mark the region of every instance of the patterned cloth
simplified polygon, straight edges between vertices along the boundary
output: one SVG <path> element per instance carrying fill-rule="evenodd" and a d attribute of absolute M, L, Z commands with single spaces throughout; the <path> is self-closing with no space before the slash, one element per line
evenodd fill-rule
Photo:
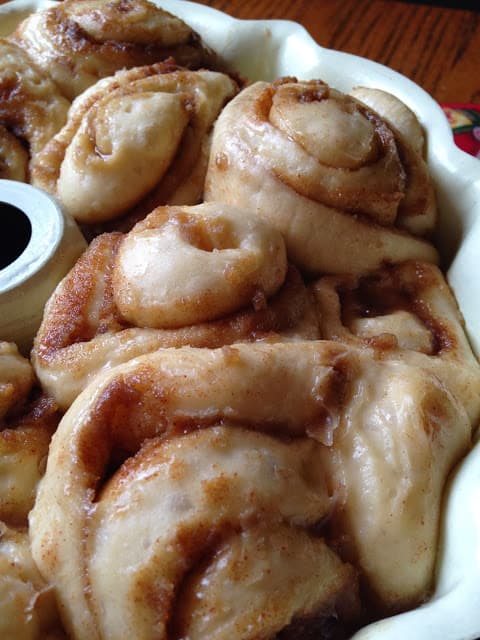
<path fill-rule="evenodd" d="M 442 108 L 446 115 L 452 128 L 455 142 L 460 149 L 480 159 L 480 104 L 450 104 L 441 104 Z"/>

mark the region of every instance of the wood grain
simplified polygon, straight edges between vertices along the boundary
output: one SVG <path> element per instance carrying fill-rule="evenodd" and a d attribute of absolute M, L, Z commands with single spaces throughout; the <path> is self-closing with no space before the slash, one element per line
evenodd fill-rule
<path fill-rule="evenodd" d="M 201 4 L 208 5 L 242 19 L 284 19 L 293 20 L 303 25 L 320 45 L 366 57 L 391 67 L 418 83 L 439 102 L 480 102 L 480 4 L 477 11 L 460 10 L 392 0 L 274 0 L 196 0 Z"/>
<path fill-rule="evenodd" d="M 318 43 L 323 46 L 356 54 L 389 66 L 415 81 L 440 102 L 480 102 L 480 12 L 444 8 L 387 0 L 276 0 L 198 0 L 202 3 L 221 10 L 237 18 L 250 19 L 289 19 L 301 23 Z"/>

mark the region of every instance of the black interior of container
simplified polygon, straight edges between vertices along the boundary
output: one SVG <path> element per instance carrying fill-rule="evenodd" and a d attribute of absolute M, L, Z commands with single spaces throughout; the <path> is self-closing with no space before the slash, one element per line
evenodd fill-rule
<path fill-rule="evenodd" d="M 0 201 L 0 219 L 2 223 L 2 227 L 0 233 L 0 269 L 4 269 L 21 255 L 28 245 L 32 233 L 32 229 L 30 221 L 26 214 L 14 205 Z"/>

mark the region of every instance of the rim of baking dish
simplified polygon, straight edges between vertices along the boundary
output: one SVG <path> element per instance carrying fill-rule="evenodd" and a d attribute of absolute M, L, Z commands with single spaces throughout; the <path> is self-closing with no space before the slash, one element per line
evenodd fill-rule
<path fill-rule="evenodd" d="M 480 165 L 478 160 L 462 151 L 455 144 L 450 126 L 439 104 L 417 84 L 401 74 L 379 63 L 351 54 L 325 48 L 317 44 L 302 25 L 288 20 L 239 20 L 211 7 L 184 0 L 150 0 L 158 6 L 180 17 L 201 35 L 205 42 L 221 54 L 227 64 L 251 80 L 272 80 L 281 76 L 295 76 L 302 79 L 321 78 L 336 89 L 347 92 L 354 86 L 368 86 L 386 90 L 397 96 L 413 110 L 426 132 L 427 144 L 427 160 L 436 188 L 439 204 L 441 233 L 437 243 L 443 256 L 448 279 L 465 318 L 467 331 L 478 356 L 480 349 L 480 269 L 472 269 L 480 252 Z M 374 623 L 355 633 L 354 640 L 403 640 L 408 636 L 409 640 L 473 640 L 480 635 L 480 479 L 480 444 L 477 444 L 452 475 L 445 496 L 445 507 L 441 525 L 441 542 L 435 591 L 427 603 L 410 611 Z M 0 36 L 8 34 L 15 22 L 37 9 L 58 4 L 55 0 L 13 0 L 0 6 Z"/>

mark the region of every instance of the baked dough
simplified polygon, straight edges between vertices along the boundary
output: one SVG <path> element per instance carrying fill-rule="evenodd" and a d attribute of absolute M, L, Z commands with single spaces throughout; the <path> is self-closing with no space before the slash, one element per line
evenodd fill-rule
<path fill-rule="evenodd" d="M 267 299 L 276 293 L 284 282 L 287 270 L 287 261 L 284 241 L 279 233 L 246 212 L 216 204 L 204 204 L 193 207 L 172 207 L 158 208 L 124 237 L 117 252 L 113 273 L 114 300 L 122 318 L 134 325 L 155 328 L 174 328 L 218 319 L 254 303 L 255 300 Z"/>
<path fill-rule="evenodd" d="M 214 638 L 271 638 L 295 617 L 329 615 L 347 586 L 351 597 L 355 595 L 354 575 L 310 528 L 331 512 L 332 500 L 321 465 L 316 464 L 318 447 L 328 438 L 342 410 L 341 401 L 349 386 L 349 374 L 355 362 L 340 344 L 312 343 L 240 344 L 216 350 L 188 348 L 162 349 L 110 370 L 85 389 L 64 416 L 53 439 L 45 475 L 30 520 L 33 555 L 45 578 L 55 584 L 65 626 L 74 638 L 117 638 L 120 632 L 140 638 L 166 638 L 170 623 L 198 638 L 211 630 Z M 192 591 L 200 581 L 203 589 L 210 583 L 208 598 L 218 615 L 211 627 L 202 602 Z M 266 603 L 265 616 L 253 616 L 253 608 Z M 245 566 L 237 564 L 243 553 L 253 554 Z M 272 564 L 267 572 L 260 570 L 264 562 Z M 181 587 L 186 589 L 185 600 L 178 595 Z"/>
<path fill-rule="evenodd" d="M 466 412 L 474 428 L 480 419 L 480 366 L 472 350 L 465 332 L 463 320 L 453 295 L 440 269 L 432 264 L 410 261 L 386 268 L 359 278 L 333 276 L 322 278 L 311 286 L 317 301 L 321 335 L 325 339 L 334 340 L 362 349 L 372 349 L 374 358 L 400 361 L 412 365 L 420 370 L 431 372 L 453 395 Z"/>
<path fill-rule="evenodd" d="M 47 74 L 34 64 L 25 51 L 13 42 L 0 37 L 0 178 L 18 180 L 26 182 L 29 180 L 29 160 L 37 155 L 54 134 L 62 128 L 66 121 L 70 102 L 61 95 L 55 84 Z"/>
<path fill-rule="evenodd" d="M 119 72 L 114 76 L 101 80 L 77 99 L 71 107 L 67 124 L 48 144 L 32 168 L 32 183 L 58 197 L 66 211 L 78 221 L 90 225 L 118 218 L 135 208 L 132 221 L 142 218 L 158 204 L 197 204 L 202 198 L 211 128 L 220 110 L 237 91 L 237 84 L 228 76 L 218 72 L 180 70 L 169 64 L 158 64 Z"/>
<path fill-rule="evenodd" d="M 257 82 L 243 90 L 225 107 L 215 126 L 206 184 L 205 198 L 250 208 L 284 234 L 290 259 L 308 273 L 361 273 L 378 267 L 387 262 L 395 263 L 411 258 L 437 262 L 437 254 L 433 246 L 422 238 L 434 229 L 436 221 L 436 207 L 433 189 L 425 162 L 413 146 L 383 119 L 362 103 L 329 87 L 319 80 L 304 81 L 288 78 L 273 83 Z"/>
<path fill-rule="evenodd" d="M 480 366 L 469 345 L 457 305 L 440 270 L 432 264 L 407 262 L 359 277 L 331 276 L 322 278 L 311 286 L 317 301 L 322 337 L 371 354 L 372 366 L 358 384 L 356 393 L 363 401 L 347 409 L 346 418 L 335 432 L 332 447 L 323 451 L 325 464 L 331 474 L 331 480 L 344 493 L 331 520 L 333 538 L 342 550 L 342 555 L 361 568 L 371 600 L 384 613 L 393 613 L 415 606 L 430 595 L 438 540 L 438 530 L 443 487 L 453 465 L 470 449 L 472 433 L 480 420 Z M 382 362 L 382 367 L 373 366 L 373 362 Z"/>
<path fill-rule="evenodd" d="M 48 398 L 38 393 L 32 368 L 27 359 L 21 356 L 13 343 L 0 342 L 0 637 L 18 640 L 60 640 L 64 637 L 58 617 L 54 592 L 42 578 L 31 556 L 28 532 L 28 515 L 34 504 L 38 485 L 45 469 L 51 437 L 57 426 L 60 418 L 56 405 Z"/>
<path fill-rule="evenodd" d="M 431 593 L 438 547 L 441 505 L 449 472 L 468 450 L 480 415 L 480 368 L 468 344 L 455 300 L 435 263 L 439 256 L 430 241 L 437 220 L 435 197 L 424 159 L 424 136 L 416 116 L 395 97 L 363 87 L 346 96 L 317 80 L 302 82 L 289 78 L 240 89 L 236 81 L 219 71 L 189 71 L 176 65 L 216 67 L 218 61 L 186 24 L 143 0 L 70 0 L 31 15 L 0 48 L 0 177 L 29 181 L 55 195 L 91 237 L 98 235 L 49 300 L 31 357 L 45 396 L 29 406 L 35 379 L 31 366 L 9 343 L 0 346 L 0 637 L 62 639 L 56 605 L 71 639 L 166 638 L 249 640 L 322 636 L 333 616 L 345 636 L 358 624 L 421 604 Z M 330 273 L 307 288 L 302 277 Z M 185 206 L 202 201 L 209 158 L 205 205 Z"/>
<path fill-rule="evenodd" d="M 434 585 L 434 570 L 438 551 L 440 518 L 447 478 L 454 466 L 468 451 L 471 445 L 472 424 L 463 406 L 435 375 L 426 370 L 397 361 L 387 361 L 374 365 L 372 360 L 356 381 L 351 400 L 345 404 L 343 418 L 334 432 L 332 446 L 322 448 L 319 463 L 326 471 L 332 484 L 338 493 L 335 512 L 330 519 L 330 541 L 343 557 L 359 568 L 368 610 L 382 617 L 418 606 L 429 597 Z"/>
<path fill-rule="evenodd" d="M 38 482 L 44 474 L 50 440 L 59 418 L 53 419 L 52 414 L 48 415 L 48 411 L 44 407 L 42 415 L 25 417 L 21 424 L 11 426 L 0 431 L 0 521 L 4 522 L 13 527 L 26 527 L 28 514 L 34 504 Z M 41 409 L 37 407 L 37 413 L 41 413 Z"/>
<path fill-rule="evenodd" d="M 371 357 L 373 352 L 323 340 L 306 342 L 236 344 L 217 349 L 162 349 L 134 359 L 97 377 L 72 403 L 53 438 L 46 470 L 30 520 L 34 557 L 46 580 L 55 583 L 65 625 L 75 638 L 114 638 L 122 629 L 142 629 L 143 637 L 164 637 L 170 622 L 186 633 L 200 633 L 204 629 L 218 637 L 273 638 L 281 626 L 255 627 L 252 635 L 233 632 L 250 619 L 248 609 L 232 603 L 268 602 L 268 595 L 258 595 L 249 562 L 238 574 L 233 570 L 239 547 L 254 554 L 271 556 L 274 582 L 296 581 L 297 568 L 309 582 L 308 564 L 320 589 L 317 571 L 324 572 L 312 557 L 305 565 L 297 556 L 280 565 L 267 550 L 271 543 L 270 522 L 287 545 L 294 522 L 304 552 L 325 555 L 316 544 L 316 536 L 326 537 L 354 565 L 379 615 L 419 604 L 430 593 L 437 550 L 440 511 L 445 483 L 451 468 L 469 449 L 472 425 L 464 407 L 432 372 L 404 362 Z M 289 619 L 294 610 L 287 595 L 275 621 Z M 348 571 L 332 559 L 334 585 L 344 591 L 338 572 Z M 268 581 L 268 572 L 261 580 L 276 603 L 279 592 Z M 211 623 L 205 618 L 204 599 L 218 614 Z M 174 600 L 179 579 L 186 599 Z M 272 623 L 268 607 L 262 625 Z M 295 599 L 300 592 L 293 586 L 289 596 Z M 355 594 L 355 585 L 350 581 L 349 594 Z"/>
<path fill-rule="evenodd" d="M 0 341 L 0 428 L 5 424 L 4 420 L 13 414 L 20 412 L 23 407 L 33 386 L 35 378 L 33 370 L 29 361 L 19 353 L 17 346 L 13 343 L 4 341 Z"/>
<path fill-rule="evenodd" d="M 25 530 L 13 530 L 0 522 L 0 637 L 17 640 L 65 640 L 65 636 L 61 629 L 56 608 L 54 592 L 43 580 L 31 556 L 28 534 Z"/>
<path fill-rule="evenodd" d="M 43 321 L 34 343 L 32 361 L 41 384 L 64 410 L 97 373 L 142 354 L 164 347 L 192 346 L 213 348 L 239 341 L 312 339 L 319 338 L 318 324 L 312 299 L 298 271 L 293 267 L 287 268 L 284 243 L 279 233 L 248 213 L 217 204 L 203 204 L 193 207 L 159 207 L 127 234 L 113 233 L 98 236 L 54 292 L 46 306 Z M 135 261 L 140 252 L 141 265 Z"/>
<path fill-rule="evenodd" d="M 53 6 L 34 12 L 19 25 L 11 38 L 24 48 L 38 66 L 51 76 L 64 95 L 71 101 L 99 79 L 112 75 L 117 70 L 159 62 L 173 56 L 177 64 L 191 68 L 205 67 L 210 68 L 218 62 L 214 53 L 203 44 L 199 36 L 183 21 L 145 0 L 68 0 Z"/>
<path fill-rule="evenodd" d="M 44 472 L 50 440 L 60 418 L 56 404 L 39 391 L 31 364 L 27 359 L 20 355 L 15 344 L 7 342 L 0 342 L 0 521 L 11 527 L 26 527 L 28 514 L 34 503 L 38 483 Z"/>

